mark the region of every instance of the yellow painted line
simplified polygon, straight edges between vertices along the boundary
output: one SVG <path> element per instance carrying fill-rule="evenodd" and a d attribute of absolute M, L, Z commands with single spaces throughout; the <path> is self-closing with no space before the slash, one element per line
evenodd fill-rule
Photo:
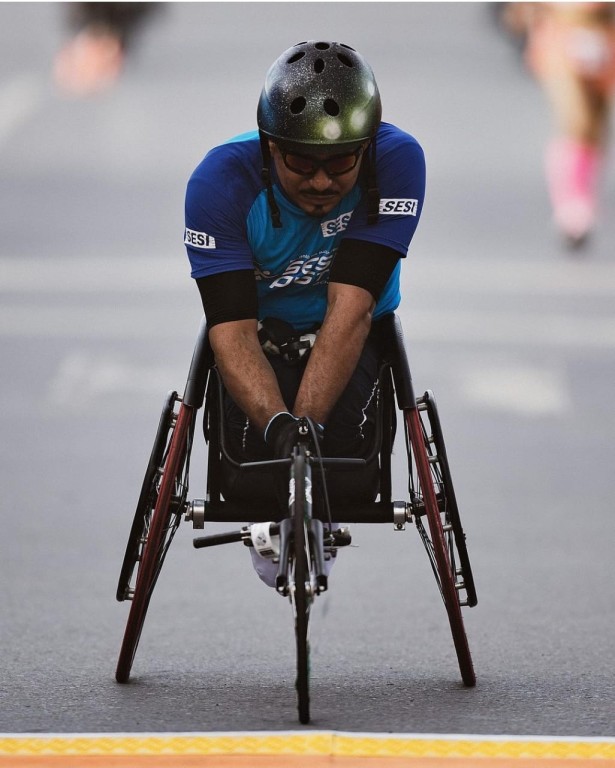
<path fill-rule="evenodd" d="M 323 731 L 301 732 L 122 734 L 0 734 L 0 757 L 51 756 L 106 756 L 211 755 L 319 755 L 339 757 L 469 758 L 555 759 L 566 760 L 592 759 L 615 760 L 615 738 L 597 738 L 514 737 L 496 736 L 389 735 Z"/>

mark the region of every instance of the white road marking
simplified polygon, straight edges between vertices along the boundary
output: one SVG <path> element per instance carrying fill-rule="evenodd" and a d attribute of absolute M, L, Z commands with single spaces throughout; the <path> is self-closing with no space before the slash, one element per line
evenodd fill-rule
<path fill-rule="evenodd" d="M 43 85 L 41 80 L 38 76 L 24 74 L 13 79 L 6 83 L 0 85 L 0 149 L 14 134 L 36 111 L 42 104 Z"/>
<path fill-rule="evenodd" d="M 544 262 L 528 260 L 515 262 L 513 266 L 507 261 L 502 262 L 473 258 L 440 257 L 432 260 L 409 258 L 402 271 L 404 302 L 407 306 L 414 301 L 414 295 L 473 294 L 508 296 L 582 297 L 615 298 L 615 263 L 590 264 L 571 261 Z M 122 255 L 69 257 L 54 255 L 40 257 L 0 258 L 0 291 L 16 293 L 51 293 L 58 291 L 73 293 L 99 292 L 105 290 L 120 292 L 192 288 L 188 262 L 178 233 L 177 252 L 172 256 L 148 251 L 147 255 L 128 253 Z"/>
<path fill-rule="evenodd" d="M 520 364 L 495 367 L 484 364 L 474 369 L 463 372 L 460 377 L 461 381 L 462 395 L 468 403 L 487 410 L 511 412 L 528 416 L 560 416 L 571 411 L 572 401 L 565 375 L 560 371 L 553 368 Z"/>
<path fill-rule="evenodd" d="M 190 277 L 188 260 L 181 252 L 182 245 L 179 241 L 177 258 L 163 258 L 150 254 L 146 257 L 128 253 L 119 258 L 84 255 L 79 257 L 13 258 L 0 259 L 0 291 L 15 294 L 79 294 L 100 293 L 106 291 L 116 293 L 157 291 L 164 290 L 195 290 Z"/>
<path fill-rule="evenodd" d="M 12 307 L 0 306 L 0 337 L 23 338 L 104 339 L 121 339 L 166 340 L 193 333 L 195 338 L 198 328 L 198 295 L 195 300 L 187 309 L 180 302 L 175 309 L 169 304 L 168 311 L 162 312 L 157 304 L 153 303 L 147 307 L 120 307 L 108 304 L 93 306 L 53 306 L 23 305 Z"/>
<path fill-rule="evenodd" d="M 433 259 L 424 258 L 413 260 L 409 256 L 408 265 L 402 273 L 406 281 L 406 290 L 411 294 L 419 289 L 422 294 L 461 293 L 512 296 L 522 295 L 563 297 L 584 296 L 613 298 L 615 294 L 615 263 L 592 263 L 569 260 L 556 260 L 547 262 L 538 260 L 499 261 L 460 256 L 454 258 L 448 257 Z"/>
<path fill-rule="evenodd" d="M 527 312 L 520 316 L 518 312 L 462 310 L 432 311 L 415 309 L 411 311 L 400 312 L 407 344 L 440 343 L 493 346 L 497 348 L 516 346 L 528 348 L 615 350 L 615 316 L 590 317 L 578 314 Z M 34 305 L 0 306 L 0 337 L 20 338 L 131 339 L 167 339 L 198 332 L 198 297 L 193 302 L 178 302 L 174 310 L 170 301 L 163 312 L 157 304 L 135 307 L 104 304 L 93 306 L 46 306 Z"/>
<path fill-rule="evenodd" d="M 410 343 L 414 341 L 434 343 L 440 342 L 487 345 L 498 347 L 517 346 L 528 348 L 547 347 L 563 349 L 615 349 L 615 314 L 590 316 L 577 312 L 571 313 L 510 310 L 483 310 L 477 307 L 461 310 L 452 309 L 434 311 L 417 309 L 401 312 L 406 339 Z"/>
<path fill-rule="evenodd" d="M 174 381 L 178 386 L 183 384 L 178 378 L 178 372 L 171 367 L 159 366 L 139 365 L 111 355 L 101 357 L 87 352 L 73 351 L 62 360 L 58 369 L 48 385 L 46 399 L 48 405 L 61 409 L 82 410 L 98 400 L 108 397 L 120 395 L 128 395 L 137 397 L 150 396 L 162 396 L 171 389 Z"/>

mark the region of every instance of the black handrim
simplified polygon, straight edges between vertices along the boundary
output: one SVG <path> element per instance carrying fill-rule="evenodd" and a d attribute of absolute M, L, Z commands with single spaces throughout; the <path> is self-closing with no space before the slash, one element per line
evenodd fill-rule
<path fill-rule="evenodd" d="M 424 439 L 424 432 L 418 409 L 409 409 L 406 413 L 406 429 L 412 448 L 412 453 L 416 466 L 416 486 L 411 472 L 411 492 L 415 506 L 416 524 L 430 559 L 447 613 L 462 679 L 466 686 L 471 687 L 475 685 L 476 681 L 470 650 L 466 635 L 456 583 L 455 571 L 447 541 L 435 488 L 433 484 L 429 454 Z M 428 519 L 429 536 L 422 523 L 422 514 Z"/>
<path fill-rule="evenodd" d="M 141 557 L 143 544 L 146 538 L 157 496 L 156 480 L 162 466 L 171 428 L 174 405 L 178 398 L 176 392 L 170 392 L 167 396 L 162 411 L 152 450 L 146 470 L 127 544 L 116 591 L 116 600 L 123 601 L 130 598 L 130 582 L 133 576 L 134 570 Z"/>
<path fill-rule="evenodd" d="M 182 405 L 174 427 L 159 471 L 154 481 L 155 494 L 154 505 L 147 528 L 135 584 L 134 592 L 116 670 L 116 680 L 122 684 L 128 681 L 152 594 L 172 539 L 181 521 L 188 490 L 188 472 L 191 443 L 194 430 L 194 417 L 191 409 Z"/>
<path fill-rule="evenodd" d="M 421 401 L 425 403 L 434 443 L 429 442 L 427 434 L 425 438 L 427 447 L 434 446 L 435 451 L 432 455 L 431 465 L 435 483 L 441 488 L 440 497 L 446 523 L 451 525 L 453 536 L 449 538 L 449 546 L 452 562 L 458 562 L 466 594 L 468 606 L 473 607 L 477 604 L 477 595 L 466 542 L 466 536 L 462 526 L 447 455 L 446 448 L 435 399 L 431 391 L 426 391 Z M 455 558 L 454 548 L 458 557 Z"/>

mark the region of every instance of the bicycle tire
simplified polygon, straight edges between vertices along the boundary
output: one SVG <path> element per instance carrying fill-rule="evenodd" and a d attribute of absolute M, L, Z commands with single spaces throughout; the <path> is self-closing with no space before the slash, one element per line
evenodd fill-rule
<path fill-rule="evenodd" d="M 462 680 L 467 687 L 472 687 L 477 683 L 462 615 L 455 579 L 446 545 L 441 515 L 432 479 L 428 453 L 424 441 L 422 425 L 418 408 L 411 408 L 404 411 L 405 422 L 415 464 L 425 514 L 427 518 L 439 584 L 447 613 Z"/>
<path fill-rule="evenodd" d="M 150 524 L 138 569 L 134 592 L 116 669 L 116 680 L 120 683 L 128 682 L 152 594 L 171 540 L 180 522 L 187 491 L 187 479 L 184 475 L 189 458 L 189 447 L 194 427 L 194 409 L 182 403 L 171 433 L 163 464 L 153 482 L 158 487 L 154 490 L 155 502 Z"/>
<path fill-rule="evenodd" d="M 164 403 L 154 442 L 144 477 L 123 560 L 116 592 L 116 599 L 121 602 L 131 598 L 130 591 L 130 584 L 135 568 L 141 557 L 141 549 L 152 505 L 152 493 L 155 493 L 155 483 L 156 475 L 163 462 L 165 448 L 167 444 L 169 432 L 172 426 L 172 420 L 174 405 L 178 398 L 177 393 L 173 391 L 168 393 Z"/>
<path fill-rule="evenodd" d="M 306 522 L 306 476 L 308 469 L 304 449 L 295 451 L 292 467 L 292 476 L 294 480 L 294 496 L 292 506 L 293 527 L 294 595 L 296 650 L 297 656 L 296 679 L 297 701 L 300 724 L 308 724 L 310 720 L 309 675 L 310 670 L 308 629 L 310 602 L 308 593 L 309 567 L 307 551 Z"/>

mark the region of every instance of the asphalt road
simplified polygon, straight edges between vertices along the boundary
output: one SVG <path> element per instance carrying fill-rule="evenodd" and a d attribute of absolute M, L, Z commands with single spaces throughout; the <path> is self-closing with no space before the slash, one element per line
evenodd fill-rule
<path fill-rule="evenodd" d="M 550 226 L 540 163 L 550 121 L 540 93 L 524 72 L 512 47 L 494 31 L 487 5 L 463 3 L 285 3 L 171 4 L 145 30 L 119 85 L 104 95 L 79 101 L 59 95 L 50 78 L 51 61 L 63 38 L 62 11 L 56 4 L 4 3 L 0 5 L 0 495 L 2 526 L 0 541 L 0 732 L 285 730 L 297 728 L 293 687 L 294 641 L 289 607 L 257 580 L 242 546 L 195 552 L 188 525 L 180 527 L 154 596 L 129 686 L 116 685 L 113 674 L 128 609 L 113 600 L 123 550 L 164 395 L 184 384 L 201 312 L 182 245 L 184 187 L 188 176 L 210 145 L 254 126 L 254 112 L 264 73 L 277 54 L 301 38 L 328 37 L 355 45 L 371 62 L 381 86 L 386 118 L 418 136 L 427 154 L 429 198 L 404 271 L 404 323 L 415 386 L 436 391 L 479 596 L 479 606 L 464 613 L 479 684 L 471 691 L 461 685 L 443 607 L 416 531 L 363 526 L 353 530 L 356 547 L 340 554 L 329 593 L 318 599 L 312 620 L 313 728 L 379 732 L 615 736 L 614 671 L 615 418 L 611 393 L 615 376 L 615 189 L 612 163 L 605 183 L 603 224 L 586 252 L 573 256 L 562 249 Z M 205 446 L 201 440 L 194 450 L 191 497 L 203 496 Z M 403 489 L 402 456 L 397 452 L 396 483 Z"/>

